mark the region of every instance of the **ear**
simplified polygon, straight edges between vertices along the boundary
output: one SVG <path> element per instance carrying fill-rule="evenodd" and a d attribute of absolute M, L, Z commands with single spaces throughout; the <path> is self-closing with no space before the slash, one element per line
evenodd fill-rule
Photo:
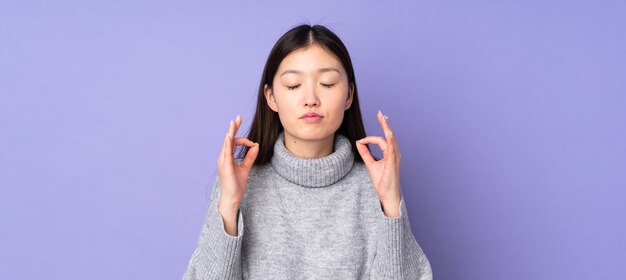
<path fill-rule="evenodd" d="M 271 88 L 270 89 L 266 83 L 264 86 L 264 95 L 266 99 L 268 105 L 273 111 L 278 112 L 277 104 L 276 103 L 274 97 L 273 91 Z"/>
<path fill-rule="evenodd" d="M 351 105 L 353 100 L 354 90 L 354 84 L 351 84 L 349 89 L 348 92 L 348 96 L 346 102 L 344 111 L 349 109 Z"/>

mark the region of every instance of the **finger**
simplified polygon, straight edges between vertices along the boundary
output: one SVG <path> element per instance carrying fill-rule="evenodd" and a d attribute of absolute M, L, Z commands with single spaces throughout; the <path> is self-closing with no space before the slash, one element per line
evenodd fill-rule
<path fill-rule="evenodd" d="M 228 134 L 231 138 L 232 139 L 236 138 L 235 137 L 236 125 L 234 121 L 232 120 L 231 119 L 228 130 Z"/>
<path fill-rule="evenodd" d="M 229 134 L 228 136 L 227 134 L 226 146 L 224 152 L 224 156 L 222 165 L 225 169 L 226 171 L 230 171 L 230 169 L 234 166 L 234 162 L 233 155 L 230 151 L 233 144 Z"/>
<path fill-rule="evenodd" d="M 234 142 L 235 143 L 234 147 L 232 151 L 234 153 L 236 149 L 237 146 L 245 146 L 250 147 L 254 146 L 254 142 L 253 142 L 250 140 L 249 139 L 240 137 L 241 138 L 236 138 Z"/>
<path fill-rule="evenodd" d="M 229 172 L 231 167 L 232 167 L 232 164 L 227 164 L 229 163 L 228 159 L 228 155 L 231 154 L 227 151 L 230 151 L 230 146 L 228 134 L 224 135 L 224 142 L 222 145 L 222 149 L 220 153 L 219 166 L 220 169 L 224 172 Z M 232 154 L 231 157 L 232 159 Z"/>
<path fill-rule="evenodd" d="M 231 139 L 235 139 L 236 138 L 236 134 L 241 123 L 241 119 L 239 115 L 237 115 L 237 117 L 233 120 L 231 120 L 232 124 L 232 127 L 229 127 L 229 134 L 231 137 Z"/>
<path fill-rule="evenodd" d="M 356 141 L 356 147 L 363 160 L 366 165 L 367 166 L 368 166 L 376 161 L 371 154 L 365 143 L 361 143 L 360 140 L 358 141 Z"/>
<path fill-rule="evenodd" d="M 235 139 L 235 144 L 238 146 L 244 146 L 251 147 L 255 145 L 255 143 L 250 140 L 246 138 L 240 137 Z"/>
<path fill-rule="evenodd" d="M 236 135 L 239 128 L 242 122 L 242 119 L 240 115 L 237 115 L 237 116 L 233 122 L 233 127 L 234 125 L 233 132 L 231 135 L 231 139 L 235 139 L 235 145 L 234 145 L 231 147 L 232 151 L 230 152 L 234 153 L 236 151 L 237 147 Z"/>
<path fill-rule="evenodd" d="M 235 125 L 233 134 L 231 136 L 232 139 L 235 139 L 236 137 L 236 135 L 242 122 L 242 117 L 239 115 L 238 114 L 234 121 L 234 125 Z"/>
<path fill-rule="evenodd" d="M 245 158 L 242 164 L 245 168 L 250 169 L 254 163 L 259 151 L 259 144 L 257 143 L 253 143 L 253 146 L 249 148 Z"/>
<path fill-rule="evenodd" d="M 393 145 L 390 145 L 383 137 L 377 136 L 368 136 L 360 140 L 361 143 L 366 144 L 375 144 L 379 146 L 383 153 L 383 158 L 386 160 L 395 160 L 396 158 L 395 154 L 394 153 Z"/>
<path fill-rule="evenodd" d="M 379 122 L 387 139 L 385 139 L 389 142 L 393 142 L 395 137 L 393 134 L 393 131 L 390 126 L 388 120 L 388 116 L 384 115 L 379 109 L 377 116 Z"/>
<path fill-rule="evenodd" d="M 229 127 L 227 132 L 227 136 L 230 136 L 230 140 L 231 139 L 228 151 L 232 152 L 230 153 L 233 154 L 236 148 L 232 143 L 232 139 L 234 139 L 234 136 L 233 136 L 235 133 L 236 125 L 235 121 L 231 120 L 229 124 Z"/>
<path fill-rule="evenodd" d="M 378 145 L 383 152 L 384 153 L 386 153 L 388 149 L 388 145 L 386 140 L 382 137 L 378 136 L 368 136 L 358 141 L 363 144 L 374 144 Z"/>

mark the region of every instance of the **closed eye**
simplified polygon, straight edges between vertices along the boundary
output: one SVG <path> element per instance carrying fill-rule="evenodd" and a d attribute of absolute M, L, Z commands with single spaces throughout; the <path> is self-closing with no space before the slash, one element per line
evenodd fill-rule
<path fill-rule="evenodd" d="M 293 90 L 297 89 L 300 85 L 296 85 L 294 86 L 287 86 L 288 91 L 289 90 Z M 323 86 L 327 88 L 331 88 L 336 84 L 320 84 Z"/>

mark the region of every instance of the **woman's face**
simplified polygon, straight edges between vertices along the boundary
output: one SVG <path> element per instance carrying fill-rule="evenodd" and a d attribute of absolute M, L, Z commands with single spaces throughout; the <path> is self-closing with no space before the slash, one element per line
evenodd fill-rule
<path fill-rule="evenodd" d="M 281 63 L 273 80 L 273 85 L 271 89 L 265 86 L 265 97 L 270 108 L 278 114 L 285 131 L 285 137 L 289 137 L 304 140 L 320 140 L 333 135 L 342 123 L 345 111 L 349 108 L 352 102 L 353 88 L 349 85 L 346 72 L 338 58 L 323 48 L 315 44 L 308 47 L 296 50 L 286 56 Z M 318 120 L 301 118 L 305 114 L 313 111 L 322 117 Z"/>

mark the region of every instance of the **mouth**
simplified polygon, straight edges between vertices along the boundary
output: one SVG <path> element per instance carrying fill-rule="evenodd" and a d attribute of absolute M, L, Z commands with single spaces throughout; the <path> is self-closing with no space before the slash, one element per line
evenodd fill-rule
<path fill-rule="evenodd" d="M 301 119 L 307 122 L 316 122 L 320 121 L 323 117 L 318 114 L 313 112 L 309 112 L 301 116 L 300 119 Z"/>

